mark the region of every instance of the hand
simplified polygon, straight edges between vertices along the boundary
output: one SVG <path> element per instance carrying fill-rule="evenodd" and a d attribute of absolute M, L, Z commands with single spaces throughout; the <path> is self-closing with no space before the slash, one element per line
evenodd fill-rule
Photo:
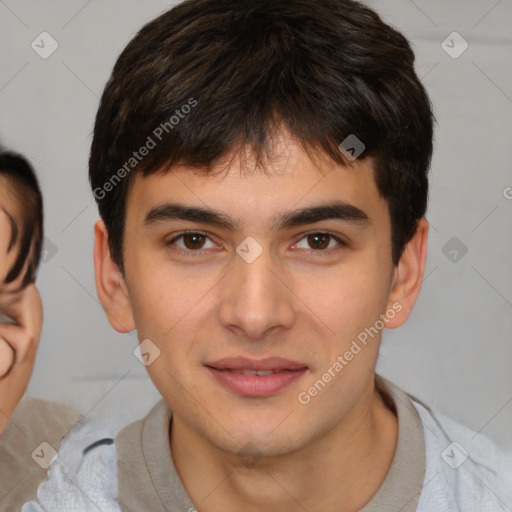
<path fill-rule="evenodd" d="M 8 342 L 4 337 L 0 337 L 0 380 L 4 377 L 9 373 L 13 366 L 15 361 L 15 352 L 12 346 Z"/>
<path fill-rule="evenodd" d="M 31 376 L 41 333 L 43 315 L 41 298 L 35 285 L 31 284 L 17 293 L 8 301 L 2 296 L 0 305 L 2 312 L 12 319 L 15 323 L 0 323 L 0 433 L 4 430 L 11 416 L 26 390 Z"/>

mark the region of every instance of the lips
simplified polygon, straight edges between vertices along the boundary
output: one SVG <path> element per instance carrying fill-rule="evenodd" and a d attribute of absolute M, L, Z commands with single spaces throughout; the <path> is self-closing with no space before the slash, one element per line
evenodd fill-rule
<path fill-rule="evenodd" d="M 308 367 L 306 365 L 286 359 L 276 357 L 266 358 L 262 360 L 256 360 L 240 357 L 232 357 L 230 358 L 226 358 L 206 364 L 206 366 L 219 370 L 242 371 L 272 371 L 277 372 L 285 370 L 293 371 Z"/>
<path fill-rule="evenodd" d="M 309 368 L 304 364 L 286 359 L 274 357 L 258 360 L 239 357 L 226 358 L 204 364 L 214 378 L 225 387 L 239 395 L 257 397 L 269 396 L 277 393 L 301 377 Z"/>

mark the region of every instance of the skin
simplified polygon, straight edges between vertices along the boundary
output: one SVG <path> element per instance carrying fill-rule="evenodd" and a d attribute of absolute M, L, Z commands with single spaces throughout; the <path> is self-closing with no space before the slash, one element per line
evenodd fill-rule
<path fill-rule="evenodd" d="M 21 285 L 25 269 L 15 281 L 5 284 L 5 277 L 17 257 L 18 245 L 8 249 L 11 233 L 10 217 L 15 220 L 21 217 L 20 207 L 9 192 L 9 187 L 4 178 L 0 176 L 0 317 L 5 316 L 9 317 L 13 322 L 0 323 L 0 435 L 9 421 L 11 416 L 26 390 L 33 368 L 42 326 L 42 305 L 39 293 L 35 285 L 31 284 L 22 289 Z"/>
<path fill-rule="evenodd" d="M 318 153 L 314 161 L 283 131 L 278 141 L 278 156 L 267 165 L 270 177 L 254 171 L 241 176 L 239 159 L 227 159 L 214 167 L 227 170 L 221 175 L 204 177 L 183 166 L 144 178 L 136 176 L 127 200 L 123 276 L 111 258 L 106 227 L 101 219 L 95 226 L 95 262 L 97 291 L 112 326 L 121 333 L 137 328 L 140 340 L 150 339 L 162 352 L 146 369 L 173 412 L 170 440 L 173 460 L 188 493 L 201 512 L 220 511 L 357 511 L 371 499 L 385 478 L 395 452 L 398 428 L 396 415 L 386 407 L 373 382 L 380 341 L 380 331 L 307 406 L 300 403 L 297 395 L 321 378 L 358 335 L 398 302 L 402 308 L 385 327 L 396 328 L 405 322 L 420 291 L 425 266 L 428 226 L 424 218 L 395 268 L 391 258 L 391 226 L 387 202 L 380 197 L 373 176 L 371 159 L 357 160 L 349 167 L 337 166 Z M 233 355 L 257 359 L 278 355 L 305 364 L 309 370 L 291 385 L 273 395 L 260 398 L 240 396 L 218 383 L 205 368 L 205 363 Z M 278 231 L 268 228 L 278 213 L 340 199 L 365 211 L 370 221 L 366 224 L 331 219 Z M 199 222 L 173 220 L 144 225 L 145 216 L 153 207 L 169 201 L 212 208 L 241 221 L 241 231 L 235 232 Z M 250 235 L 262 246 L 263 253 L 250 265 L 235 252 L 238 245 Z M 169 245 L 165 244 L 185 230 L 206 232 L 208 237 L 199 241 L 180 239 Z M 341 247 L 333 238 L 318 242 L 305 235 L 328 230 L 348 243 Z M 245 171 L 253 168 L 244 160 Z M 338 247 L 328 256 L 324 251 Z"/>

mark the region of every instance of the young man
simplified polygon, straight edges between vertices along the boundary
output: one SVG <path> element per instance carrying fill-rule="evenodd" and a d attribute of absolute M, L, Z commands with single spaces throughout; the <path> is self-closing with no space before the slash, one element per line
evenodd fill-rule
<path fill-rule="evenodd" d="M 484 437 L 440 415 L 374 372 L 383 328 L 397 328 L 407 320 L 420 291 L 426 260 L 428 224 L 425 217 L 434 120 L 427 95 L 414 70 L 414 54 L 405 38 L 362 4 L 347 0 L 187 0 L 145 26 L 121 53 L 101 99 L 90 157 L 90 179 L 102 219 L 95 226 L 96 289 L 111 324 L 119 333 L 137 329 L 146 368 L 163 398 L 145 418 L 87 446 L 77 431 L 74 443 L 81 453 L 74 466 L 55 463 L 51 480 L 40 487 L 40 503 L 25 509 L 155 511 L 415 511 L 511 511 L 512 461 Z"/>
<path fill-rule="evenodd" d="M 5 511 L 19 510 L 23 503 L 36 496 L 37 487 L 46 477 L 46 473 L 53 451 L 58 450 L 60 441 L 79 417 L 79 413 L 69 407 L 30 397 L 22 398 L 30 379 L 40 338 L 42 322 L 42 308 L 40 296 L 34 283 L 40 259 L 43 236 L 43 211 L 42 198 L 37 179 L 32 168 L 26 159 L 20 155 L 1 151 L 0 156 L 0 510 Z"/>

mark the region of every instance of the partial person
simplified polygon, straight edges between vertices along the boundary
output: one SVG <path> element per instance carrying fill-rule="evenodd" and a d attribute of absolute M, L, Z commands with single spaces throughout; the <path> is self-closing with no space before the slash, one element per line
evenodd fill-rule
<path fill-rule="evenodd" d="M 35 281 L 40 262 L 43 238 L 43 202 L 38 180 L 31 165 L 25 157 L 17 153 L 2 151 L 0 155 L 0 511 L 18 511 L 25 502 L 36 497 L 37 488 L 45 479 L 48 468 L 58 452 L 61 440 L 80 416 L 72 407 L 29 396 L 23 397 L 31 376 L 40 339 L 43 319 L 42 303 Z"/>

